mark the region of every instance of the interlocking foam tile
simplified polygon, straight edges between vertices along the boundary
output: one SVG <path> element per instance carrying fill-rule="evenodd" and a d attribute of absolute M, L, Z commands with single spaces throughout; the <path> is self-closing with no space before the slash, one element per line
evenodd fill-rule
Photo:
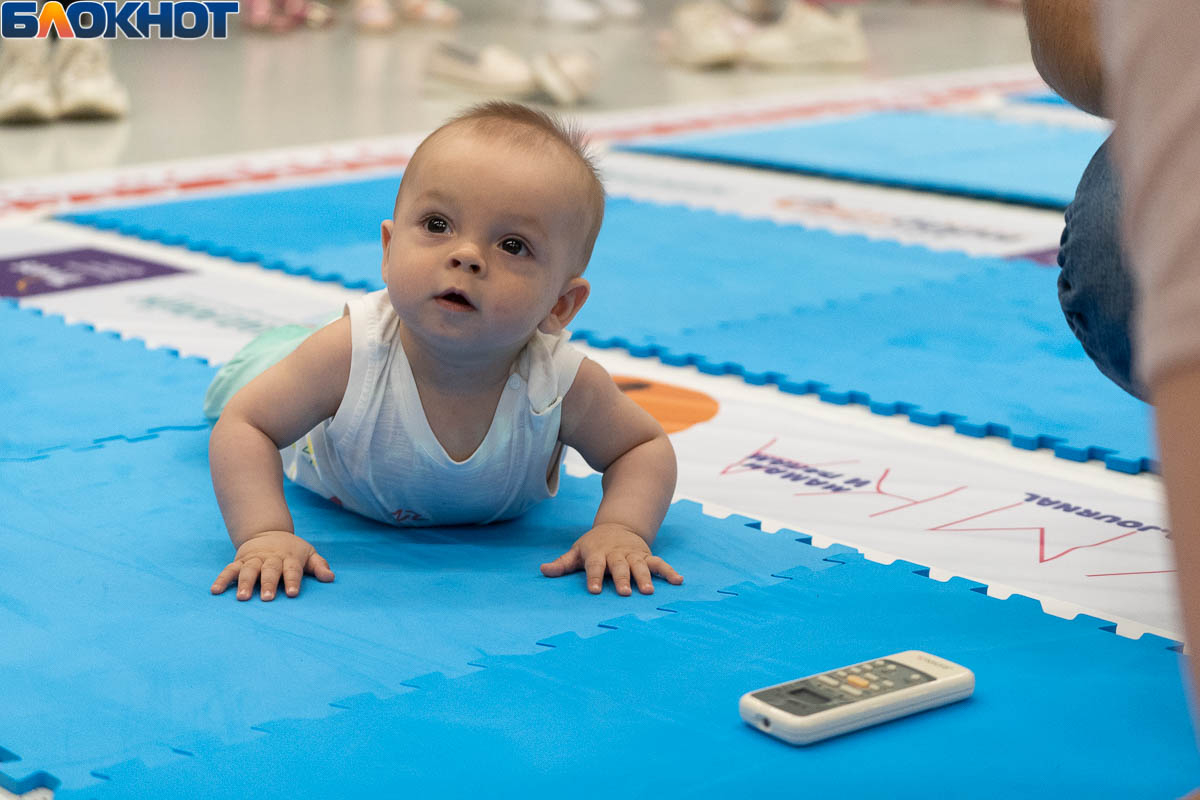
<path fill-rule="evenodd" d="M 38 312 L 20 309 L 10 302 L 0 302 L 0 420 L 0 459 L 34 457 L 44 450 L 66 446 L 86 446 L 115 437 L 135 437 L 170 427 L 207 427 L 199 404 L 215 370 L 196 358 L 181 358 L 172 350 L 148 350 L 141 341 L 123 341 L 115 334 L 98 334 L 90 326 L 66 325 L 61 318 L 45 317 Z"/>
<path fill-rule="evenodd" d="M 736 372 L 752 383 L 778 382 L 789 391 L 814 392 L 833 386 L 822 398 L 844 403 L 848 393 L 877 400 L 876 409 L 895 414 L 897 402 L 919 405 L 917 421 L 960 422 L 963 433 L 1013 436 L 1019 446 L 1057 446 L 1057 454 L 1074 459 L 1103 458 L 1113 468 L 1133 473 L 1152 467 L 1144 408 L 1115 389 L 1088 361 L 1070 332 L 1057 304 L 1056 273 L 1027 264 L 942 252 L 713 212 L 613 199 L 587 275 L 595 290 L 573 325 L 576 335 L 599 347 L 620 346 L 637 356 L 656 356 L 671 364 L 696 363 L 703 371 Z M 353 285 L 381 287 L 376 250 L 380 209 L 391 209 L 395 177 L 347 184 L 193 200 L 113 211 L 76 219 L 165 240 L 178 235 L 190 245 L 228 254 L 235 243 L 248 251 L 234 256 Z M 911 292 L 898 320 L 913 321 L 915 307 L 931 329 L 923 340 L 908 334 L 894 336 L 896 321 L 859 311 L 853 302 L 900 288 Z M 956 282 L 952 291 L 938 286 L 981 273 L 987 276 L 984 289 Z M 981 329 L 984 319 L 1019 327 Z M 289 233 L 292 227 L 304 231 L 297 244 Z"/>
<path fill-rule="evenodd" d="M 700 325 L 820 306 L 831 300 L 856 298 L 865 293 L 956 277 L 1002 261 L 977 259 L 961 253 L 934 253 L 925 248 L 832 233 L 710 211 L 610 197 L 604 223 L 587 274 L 594 290 L 575 325 L 636 340 Z M 396 177 L 339 185 L 298 188 L 257 194 L 198 199 L 66 217 L 71 220 L 176 243 L 294 273 L 370 289 L 381 288 L 379 222 L 392 208 Z"/>
<path fill-rule="evenodd" d="M 737 164 L 1055 208 L 1065 208 L 1073 199 L 1077 183 L 1090 159 L 1107 136 L 1105 132 L 1037 123 L 1003 121 L 984 116 L 923 111 L 884 111 L 831 120 L 772 126 L 732 132 L 648 139 L 619 146 L 623 150 Z"/>
<path fill-rule="evenodd" d="M 586 636 L 602 633 L 597 623 L 621 614 L 658 615 L 662 603 L 689 598 L 722 598 L 718 590 L 732 583 L 778 581 L 771 574 L 798 564 L 841 568 L 823 559 L 846 549 L 823 550 L 801 542 L 799 534 L 764 534 L 737 517 L 718 521 L 686 502 L 672 506 L 655 548 L 686 577 L 679 588 L 660 581 L 653 596 L 588 595 L 582 574 L 556 579 L 542 578 L 537 566 L 558 556 L 590 525 L 600 498 L 600 479 L 563 478 L 560 494 L 516 521 L 485 527 L 398 530 L 358 517 L 294 486 L 286 493 L 298 530 L 330 560 L 338 579 L 330 585 L 306 580 L 299 599 L 237 602 L 232 591 L 212 598 L 208 587 L 232 554 L 210 486 L 205 432 L 170 432 L 138 443 L 114 442 L 91 450 L 57 452 L 40 461 L 0 463 L 0 559 L 6 574 L 0 585 L 0 679 L 5 697 L 0 746 L 22 760 L 0 765 L 0 785 L 10 789 L 39 769 L 74 789 L 96 782 L 88 773 L 103 765 L 135 757 L 153 762 L 195 735 L 226 743 L 252 737 L 251 724 L 287 716 L 318 717 L 332 713 L 331 700 L 364 692 L 386 695 L 405 690 L 407 680 L 435 670 L 456 676 L 472 669 L 468 662 L 489 654 L 538 652 L 537 640 L 569 630 Z"/>
<path fill-rule="evenodd" d="M 844 566 L 819 572 L 795 569 L 789 583 L 736 587 L 739 594 L 725 601 L 672 603 L 675 614 L 651 620 L 618 619 L 613 632 L 596 638 L 556 637 L 541 655 L 483 659 L 484 670 L 449 681 L 429 675 L 414 692 L 383 699 L 359 696 L 339 705 L 348 709 L 328 719 L 281 721 L 257 726 L 266 735 L 231 747 L 195 742 L 186 755 L 155 767 L 129 762 L 103 770 L 111 781 L 88 792 L 59 794 L 62 798 L 245 796 L 260 786 L 280 786 L 295 797 L 371 796 L 383 792 L 406 796 L 537 797 L 567 792 L 573 797 L 743 797 L 762 796 L 927 798 L 1177 797 L 1200 783 L 1200 766 L 1180 677 L 1180 657 L 1160 639 L 1126 640 L 1099 629 L 1098 619 L 1053 619 L 1027 599 L 993 600 L 957 580 L 944 584 L 914 575 L 909 564 L 880 565 L 849 558 Z M 739 695 L 766 685 L 911 648 L 928 650 L 964 664 L 977 674 L 975 695 L 966 701 L 802 748 L 792 748 L 743 725 L 736 710 Z"/>
<path fill-rule="evenodd" d="M 352 288 L 381 288 L 380 222 L 390 216 L 401 174 L 376 178 L 264 192 L 243 193 L 166 202 L 90 213 L 64 215 L 62 219 L 244 262 L 256 262 L 269 269 L 340 282 Z"/>
<path fill-rule="evenodd" d="M 1016 275 L 1010 267 L 984 270 L 945 284 L 930 284 L 825 307 L 750 321 L 719 324 L 660 339 L 660 358 L 696 363 L 703 372 L 735 372 L 756 383 L 774 382 L 794 391 L 819 391 L 823 399 L 837 403 L 860 402 L 883 414 L 906 413 L 915 421 L 933 425 L 949 423 L 968 435 L 1002 435 L 1023 448 L 1053 447 L 1057 455 L 1074 460 L 1101 458 L 1112 468 L 1135 473 L 1154 466 L 1149 406 L 1121 391 L 1098 371 L 1062 320 L 1055 296 L 1055 272 L 1030 270 Z"/>

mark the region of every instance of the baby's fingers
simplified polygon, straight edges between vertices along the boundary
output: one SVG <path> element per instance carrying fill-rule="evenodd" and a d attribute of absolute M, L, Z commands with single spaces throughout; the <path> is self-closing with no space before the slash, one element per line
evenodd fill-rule
<path fill-rule="evenodd" d="M 656 556 L 652 556 L 646 560 L 646 564 L 651 571 L 665 579 L 670 583 L 677 585 L 682 584 L 684 578 L 678 573 L 666 562 L 661 558 Z"/>
<path fill-rule="evenodd" d="M 274 598 L 283 569 L 283 563 L 281 558 L 273 556 L 266 559 L 262 567 L 260 579 L 260 596 L 263 601 L 269 601 Z"/>
<path fill-rule="evenodd" d="M 607 560 L 607 564 L 616 592 L 622 596 L 628 596 L 632 594 L 630 579 L 630 566 L 625 553 L 610 553 Z"/>
<path fill-rule="evenodd" d="M 642 594 L 648 595 L 654 593 L 653 583 L 650 570 L 644 558 L 637 556 L 630 556 L 629 561 L 633 578 Z"/>
<path fill-rule="evenodd" d="M 226 566 L 217 577 L 211 588 L 212 594 L 217 595 L 223 593 L 229 585 L 238 575 L 242 567 L 242 561 L 233 561 Z"/>
<path fill-rule="evenodd" d="M 578 548 L 573 546 L 571 549 L 553 561 L 541 565 L 542 574 L 547 577 L 559 577 L 579 570 L 583 565 L 581 556 Z"/>
<path fill-rule="evenodd" d="M 291 556 L 283 560 L 283 568 L 282 575 L 285 593 L 289 597 L 296 597 L 299 593 L 303 570 L 300 560 Z"/>
<path fill-rule="evenodd" d="M 607 565 L 606 560 L 603 554 L 593 553 L 584 561 L 584 566 L 588 591 L 593 594 L 599 594 L 602 590 L 604 577 Z"/>
<path fill-rule="evenodd" d="M 322 582 L 332 582 L 334 579 L 334 574 L 329 565 L 326 559 L 314 551 L 309 557 L 305 565 L 305 571 L 312 575 Z M 299 584 L 299 579 L 297 579 L 297 588 Z"/>
<path fill-rule="evenodd" d="M 259 574 L 262 564 L 261 558 L 251 558 L 243 563 L 238 580 L 237 600 L 248 600 L 251 596 L 255 585 L 258 580 Z"/>

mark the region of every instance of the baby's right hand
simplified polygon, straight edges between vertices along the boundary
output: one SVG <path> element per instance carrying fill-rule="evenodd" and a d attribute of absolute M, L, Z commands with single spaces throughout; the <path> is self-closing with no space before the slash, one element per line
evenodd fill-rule
<path fill-rule="evenodd" d="M 287 596 L 298 596 L 302 575 L 306 572 L 323 582 L 333 582 L 334 576 L 327 561 L 308 542 L 292 533 L 283 531 L 266 531 L 244 542 L 238 549 L 234 559 L 220 573 L 211 588 L 212 595 L 221 594 L 236 577 L 238 586 L 237 599 L 243 602 L 251 597 L 256 581 L 261 583 L 260 597 L 264 601 L 273 600 L 281 575 Z"/>

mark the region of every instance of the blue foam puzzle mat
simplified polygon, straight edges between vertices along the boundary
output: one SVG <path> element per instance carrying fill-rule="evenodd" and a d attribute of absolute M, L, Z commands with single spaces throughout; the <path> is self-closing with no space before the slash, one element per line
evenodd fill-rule
<path fill-rule="evenodd" d="M 970 114 L 921 111 L 882 111 L 825 121 L 794 123 L 714 134 L 710 133 L 638 140 L 618 148 L 635 152 L 737 164 L 1051 208 L 1064 208 L 1072 201 L 1078 181 L 1090 159 L 1108 135 L 1104 132 L 1037 123 L 1004 121 Z"/>
<path fill-rule="evenodd" d="M 141 341 L 123 341 L 115 334 L 100 334 L 88 326 L 65 324 L 61 318 L 44 316 L 40 312 L 22 309 L 10 302 L 0 302 L 0 420 L 0 459 L 36 457 L 51 448 L 88 446 L 114 437 L 139 437 L 167 427 L 207 427 L 199 402 L 216 371 L 200 359 L 181 358 L 172 350 L 148 350 Z"/>
<path fill-rule="evenodd" d="M 71 790 L 95 784 L 94 769 L 134 757 L 154 763 L 194 736 L 227 743 L 254 737 L 251 725 L 287 716 L 326 717 L 337 698 L 367 692 L 383 696 L 405 691 L 410 678 L 435 671 L 457 676 L 473 669 L 471 662 L 493 654 L 537 652 L 539 639 L 570 631 L 586 636 L 603 633 L 598 623 L 624 614 L 659 615 L 663 603 L 686 598 L 721 601 L 720 589 L 733 583 L 783 581 L 772 574 L 794 567 L 840 568 L 824 559 L 846 548 L 819 549 L 804 543 L 802 533 L 763 534 L 743 518 L 713 519 L 684 501 L 672 506 L 655 548 L 686 577 L 682 587 L 658 582 L 653 596 L 588 595 L 582 573 L 554 580 L 542 577 L 537 566 L 560 555 L 590 525 L 600 498 L 600 479 L 563 478 L 560 494 L 519 519 L 494 526 L 403 530 L 370 522 L 295 486 L 286 491 L 298 532 L 328 558 L 338 578 L 331 585 L 305 580 L 299 599 L 237 602 L 232 591 L 213 598 L 208 587 L 233 554 L 210 486 L 206 432 L 184 431 L 82 451 L 60 451 L 38 461 L 0 463 L 0 559 L 7 575 L 0 585 L 0 682 L 6 689 L 0 748 L 21 760 L 0 764 L 0 786 L 13 791 L 30 789 L 42 770 Z"/>
<path fill-rule="evenodd" d="M 738 595 L 720 603 L 672 602 L 674 614 L 650 620 L 616 619 L 611 634 L 585 639 L 567 634 L 546 642 L 553 648 L 537 655 L 483 659 L 483 670 L 452 680 L 433 675 L 414 682 L 415 691 L 389 698 L 356 697 L 339 704 L 345 710 L 325 720 L 283 720 L 258 726 L 263 736 L 230 747 L 196 740 L 179 756 L 159 765 L 127 762 L 104 769 L 108 781 L 85 792 L 60 792 L 59 798 L 243 796 L 259 786 L 285 786 L 296 797 L 368 796 L 382 792 L 415 796 L 534 798 L 569 791 L 573 797 L 742 797 L 761 796 L 929 798 L 1177 797 L 1200 784 L 1200 765 L 1180 676 L 1180 658 L 1163 639 L 1127 640 L 1101 630 L 1096 619 L 1057 620 L 1023 597 L 995 601 L 964 580 L 942 583 L 918 576 L 902 561 L 887 567 L 847 556 L 845 565 L 816 573 L 798 568 L 784 584 L 733 587 Z M 912 648 L 924 649 L 963 664 L 976 673 L 976 693 L 966 701 L 802 748 L 789 747 L 742 724 L 736 709 L 739 695 L 763 686 Z"/>
<path fill-rule="evenodd" d="M 812 307 L 903 286 L 950 279 L 980 269 L 981 260 L 961 253 L 931 252 L 926 248 L 827 232 L 724 213 L 610 197 L 603 226 L 586 275 L 594 290 L 575 324 L 629 337 L 646 337 L 704 324 Z M 181 234 L 187 246 L 293 273 L 367 289 L 381 289 L 379 223 L 392 207 L 398 176 L 338 185 L 324 185 L 260 193 L 196 199 L 67 216 L 72 221 L 165 242 Z"/>
<path fill-rule="evenodd" d="M 1149 406 L 1121 390 L 1099 372 L 1065 324 L 1056 299 L 1056 270 L 1023 270 L 1015 280 L 1012 268 L 989 268 L 955 280 L 757 320 L 721 323 L 657 339 L 662 356 L 696 364 L 705 372 L 740 374 L 755 383 L 776 383 L 792 391 L 819 392 L 828 402 L 869 404 L 878 414 L 904 413 L 924 424 L 952 424 L 965 435 L 1003 435 L 1022 448 L 1052 447 L 1060 457 L 1078 461 L 1102 458 L 1111 468 L 1134 473 L 1153 468 L 1155 457 Z"/>
<path fill-rule="evenodd" d="M 1065 459 L 1103 458 L 1111 469 L 1136 473 L 1154 467 L 1143 406 L 1120 392 L 1087 361 L 1056 304 L 1055 272 L 1021 261 L 979 258 L 694 209 L 613 198 L 587 275 L 595 290 L 572 326 L 577 336 L 598 347 L 619 346 L 638 356 L 654 356 L 670 364 L 694 363 L 705 371 L 741 373 L 751 383 L 778 383 L 788 391 L 820 392 L 831 403 L 869 397 L 882 414 L 913 407 L 915 421 L 956 424 L 963 433 L 1005 435 L 1020 446 L 1051 447 Z M 366 181 L 181 201 L 70 217 L 76 221 L 163 240 L 175 235 L 217 253 L 227 253 L 235 241 L 264 265 L 356 286 L 380 287 L 377 242 L 380 207 L 391 208 L 396 176 Z M 924 345 L 914 337 L 882 340 L 872 331 L 871 298 L 900 289 L 911 292 L 909 303 L 943 328 Z M 1071 369 L 1054 377 L 1055 392 L 1026 391 L 1035 375 L 1067 364 Z M 962 277 L 991 275 L 987 290 L 954 298 L 943 287 L 960 291 Z M 993 359 L 981 362 L 988 338 L 1020 368 Z M 980 332 L 979 318 L 1021 326 L 1009 338 L 1003 328 Z M 970 347 L 932 349 L 958 336 L 969 338 Z M 1072 410 L 1077 399 L 1098 412 L 1085 419 Z M 1003 370 L 1022 370 L 1023 383 L 1013 384 Z M 793 322 L 818 319 L 821 334 Z M 291 225 L 279 225 L 273 209 L 283 209 Z M 293 226 L 305 232 L 297 244 L 287 231 Z M 329 246 L 319 244 L 321 231 L 329 231 Z M 1017 343 L 1033 344 L 1030 352 L 1017 352 Z M 978 316 L 961 313 L 984 303 Z M 914 368 L 928 361 L 937 369 Z"/>

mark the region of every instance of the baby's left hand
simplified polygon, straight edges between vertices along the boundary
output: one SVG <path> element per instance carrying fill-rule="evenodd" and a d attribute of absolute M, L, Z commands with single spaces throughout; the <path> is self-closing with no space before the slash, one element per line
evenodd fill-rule
<path fill-rule="evenodd" d="M 602 524 L 593 528 L 579 538 L 567 552 L 553 561 L 541 565 L 541 572 L 548 577 L 559 577 L 582 569 L 586 572 L 588 591 L 593 594 L 600 594 L 606 570 L 611 576 L 617 593 L 624 596 L 631 596 L 631 575 L 642 594 L 654 594 L 651 574 L 655 574 L 678 586 L 684 579 L 663 559 L 653 555 L 644 539 L 628 528 L 615 524 Z"/>

